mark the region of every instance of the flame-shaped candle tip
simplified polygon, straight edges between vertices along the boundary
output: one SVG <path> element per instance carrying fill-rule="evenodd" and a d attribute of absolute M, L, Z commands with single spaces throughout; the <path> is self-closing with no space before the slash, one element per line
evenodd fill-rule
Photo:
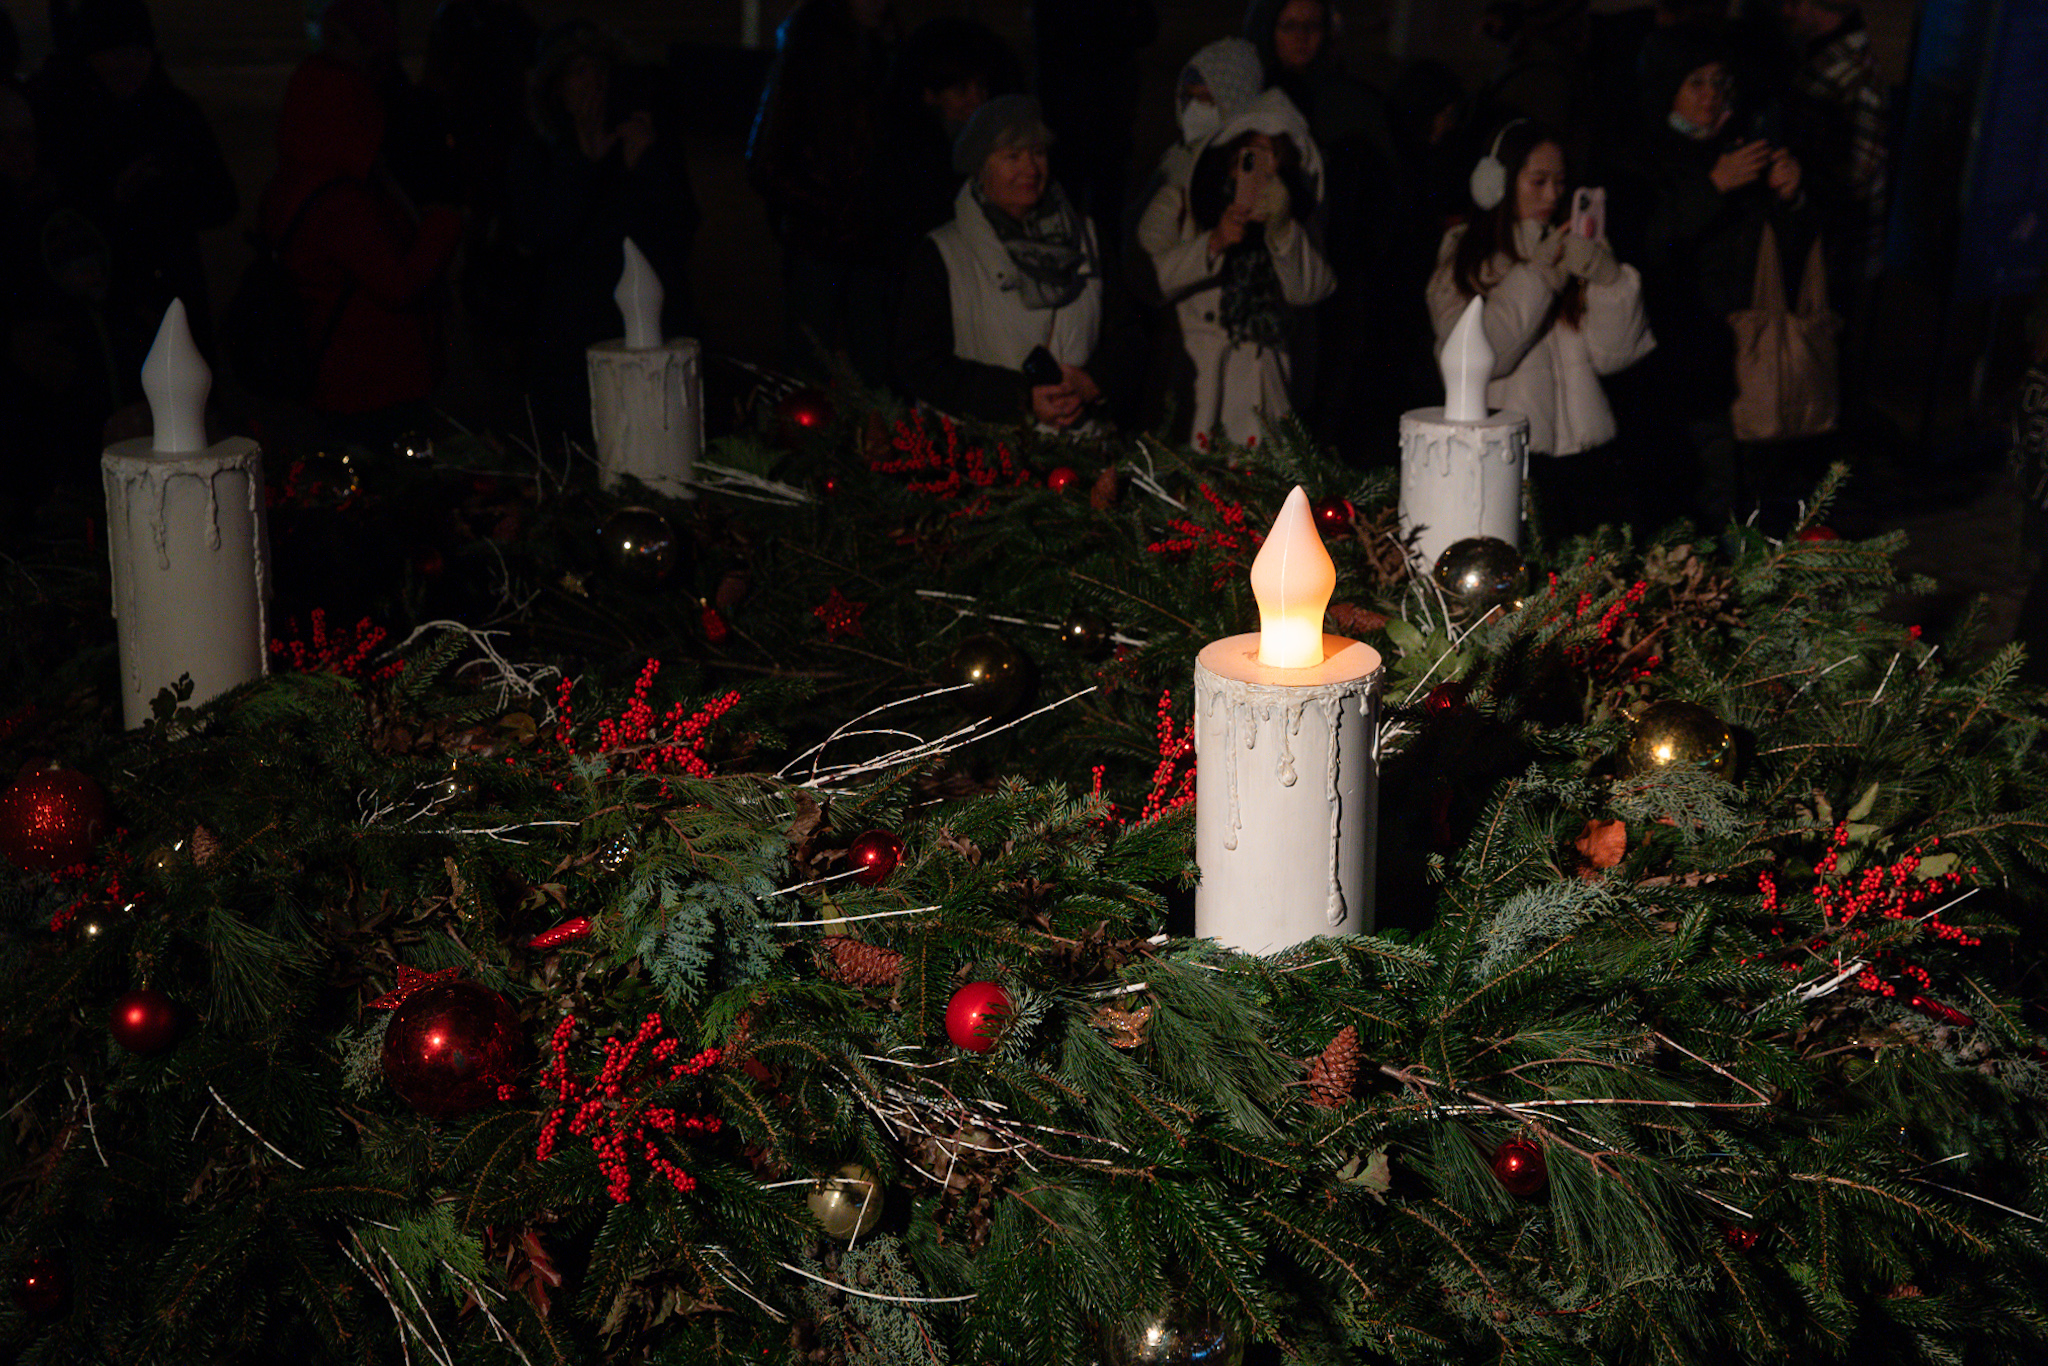
<path fill-rule="evenodd" d="M 1324 661 L 1322 625 L 1325 611 L 1335 584 L 1335 567 L 1317 531 L 1306 492 L 1298 485 L 1288 495 L 1250 570 L 1250 580 L 1260 613 L 1259 663 L 1270 668 L 1312 668 Z"/>
<path fill-rule="evenodd" d="M 626 347 L 643 351 L 663 345 L 661 318 L 665 295 L 660 279 L 634 241 L 629 236 L 623 243 L 624 268 L 613 296 L 624 319 Z"/>

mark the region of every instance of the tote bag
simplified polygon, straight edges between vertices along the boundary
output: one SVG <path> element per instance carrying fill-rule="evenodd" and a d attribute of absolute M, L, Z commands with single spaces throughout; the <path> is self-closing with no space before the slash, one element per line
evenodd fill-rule
<path fill-rule="evenodd" d="M 1819 435 L 1835 428 L 1838 410 L 1838 334 L 1841 320 L 1826 305 L 1826 280 L 1820 241 L 1814 243 L 1805 269 L 1796 311 L 1787 308 L 1776 236 L 1770 224 L 1763 225 L 1751 308 L 1729 314 L 1735 337 L 1735 373 L 1737 394 L 1730 411 L 1737 440 L 1776 441 Z"/>

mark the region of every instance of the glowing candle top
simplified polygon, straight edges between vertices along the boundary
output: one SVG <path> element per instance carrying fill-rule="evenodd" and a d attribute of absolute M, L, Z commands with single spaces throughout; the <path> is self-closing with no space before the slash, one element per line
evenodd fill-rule
<path fill-rule="evenodd" d="M 1484 297 L 1475 295 L 1445 341 L 1438 358 L 1445 387 L 1445 419 L 1451 421 L 1484 421 L 1489 415 L 1486 392 L 1496 358 L 1485 333 L 1483 322 Z"/>
<path fill-rule="evenodd" d="M 1297 485 L 1288 495 L 1250 570 L 1250 580 L 1260 613 L 1258 663 L 1269 667 L 1298 669 L 1315 667 L 1324 661 L 1322 626 L 1325 611 L 1335 583 L 1335 567 L 1319 536 L 1305 491 Z"/>

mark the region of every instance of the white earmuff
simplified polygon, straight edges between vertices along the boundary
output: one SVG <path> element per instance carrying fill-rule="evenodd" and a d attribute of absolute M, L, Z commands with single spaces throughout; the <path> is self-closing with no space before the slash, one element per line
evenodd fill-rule
<path fill-rule="evenodd" d="M 1527 120 L 1515 119 L 1505 124 L 1497 133 L 1487 154 L 1475 165 L 1469 180 L 1469 192 L 1474 203 L 1482 210 L 1492 210 L 1505 199 L 1507 192 L 1507 172 L 1498 155 L 1506 131 Z"/>

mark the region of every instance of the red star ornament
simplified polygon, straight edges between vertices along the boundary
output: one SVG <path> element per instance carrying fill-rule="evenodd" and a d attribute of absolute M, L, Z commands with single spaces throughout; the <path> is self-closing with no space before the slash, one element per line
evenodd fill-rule
<path fill-rule="evenodd" d="M 378 1009 L 395 1010 L 414 994 L 430 986 L 455 981 L 460 977 L 461 968 L 450 968 L 433 972 L 422 972 L 402 963 L 397 965 L 397 983 L 392 990 L 366 1003 L 366 1009 Z"/>
<path fill-rule="evenodd" d="M 829 638 L 837 639 L 843 636 L 859 637 L 863 634 L 860 619 L 868 604 L 847 599 L 837 588 L 833 588 L 824 603 L 813 608 L 813 613 L 824 625 Z"/>

